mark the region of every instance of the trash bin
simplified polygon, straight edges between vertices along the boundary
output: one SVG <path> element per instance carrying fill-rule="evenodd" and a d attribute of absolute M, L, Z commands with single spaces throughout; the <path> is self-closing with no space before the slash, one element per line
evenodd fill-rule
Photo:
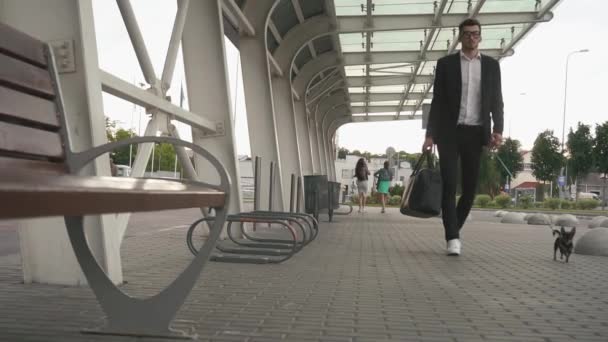
<path fill-rule="evenodd" d="M 329 184 L 329 188 L 331 203 L 331 209 L 339 209 L 340 205 L 340 192 L 341 184 L 337 182 L 330 181 Z"/>
<path fill-rule="evenodd" d="M 329 208 L 328 202 L 329 198 L 329 189 L 328 180 L 326 175 L 305 175 L 304 178 L 305 204 L 305 212 L 314 216 L 318 220 L 320 210 L 327 209 Z"/>

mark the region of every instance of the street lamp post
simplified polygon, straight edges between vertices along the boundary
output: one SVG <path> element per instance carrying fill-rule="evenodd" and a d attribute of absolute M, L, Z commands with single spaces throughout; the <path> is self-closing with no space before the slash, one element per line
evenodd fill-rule
<path fill-rule="evenodd" d="M 565 152 L 564 146 L 565 140 L 565 122 L 567 107 L 567 98 L 568 78 L 568 74 L 569 60 L 572 55 L 578 53 L 584 53 L 589 52 L 589 49 L 582 49 L 580 50 L 572 51 L 568 54 L 566 59 L 565 78 L 564 94 L 563 115 L 562 135 L 561 148 L 561 152 L 563 156 Z M 564 181 L 562 188 L 562 194 L 565 198 L 565 189 L 566 181 Z M 562 176 L 567 172 L 567 167 L 565 164 L 562 169 Z M 566 176 L 567 178 L 567 173 Z"/>

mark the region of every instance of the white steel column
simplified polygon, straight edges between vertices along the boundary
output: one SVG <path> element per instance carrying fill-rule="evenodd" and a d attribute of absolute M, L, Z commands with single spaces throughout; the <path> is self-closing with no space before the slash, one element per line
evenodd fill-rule
<path fill-rule="evenodd" d="M 59 74 L 64 100 L 69 133 L 72 139 L 72 148 L 76 151 L 81 151 L 106 142 L 105 123 L 91 0 L 58 0 L 54 1 L 34 0 L 30 1 L 14 0 L 0 0 L 0 21 L 12 26 L 44 41 L 54 41 L 67 40 L 74 43 L 75 72 Z M 75 258 L 68 239 L 63 218 L 40 219 L 19 221 L 19 230 L 24 278 L 25 283 L 35 282 L 70 285 L 81 285 L 87 283 Z M 119 252 L 120 242 L 120 235 L 113 227 L 114 215 L 85 217 L 85 224 L 88 243 L 98 262 L 114 283 L 122 283 L 122 271 Z M 92 175 L 110 175 L 108 154 L 100 157 L 83 172 Z"/>
<path fill-rule="evenodd" d="M 278 167 L 278 171 L 275 176 L 273 199 L 273 210 L 285 211 L 283 196 L 283 190 L 285 186 L 281 168 L 280 149 L 278 141 L 278 127 L 276 119 L 271 83 L 270 69 L 267 52 L 266 35 L 269 14 L 276 0 L 246 1 L 243 11 L 256 32 L 254 36 L 240 36 L 239 49 L 241 55 L 243 83 L 245 96 L 250 142 L 252 157 L 260 156 L 262 160 L 260 190 L 260 197 L 261 209 L 267 209 L 269 194 L 269 165 L 272 160 Z"/>
<path fill-rule="evenodd" d="M 310 134 L 307 117 L 305 103 L 301 100 L 293 100 L 294 113 L 296 122 L 296 128 L 298 131 L 298 144 L 300 153 L 302 174 L 305 175 L 312 175 L 314 172 Z"/>
<path fill-rule="evenodd" d="M 309 137 L 311 149 L 311 156 L 313 167 L 313 174 L 322 174 L 321 167 L 319 149 L 318 131 L 317 128 L 313 113 L 308 113 L 307 118 Z"/>
<path fill-rule="evenodd" d="M 273 77 L 272 80 L 273 97 L 277 127 L 281 127 L 277 131 L 277 136 L 280 148 L 279 149 L 281 165 L 282 178 L 287 185 L 293 173 L 298 177 L 302 177 L 302 170 L 300 162 L 300 155 L 298 143 L 298 135 L 296 129 L 296 122 L 293 108 L 291 86 L 289 79 L 285 76 L 289 74 L 289 70 L 283 70 L 284 77 Z M 284 208 L 289 208 L 290 190 L 290 186 L 283 186 L 283 194 Z"/>
<path fill-rule="evenodd" d="M 317 119 L 314 119 L 314 125 L 316 132 L 317 143 L 319 154 L 319 170 L 320 174 L 322 174 L 327 175 L 325 151 L 325 142 L 323 138 L 323 134 L 321 124 Z"/>
<path fill-rule="evenodd" d="M 193 142 L 204 147 L 220 160 L 231 178 L 230 201 L 229 213 L 241 212 L 242 208 L 239 171 L 235 143 L 232 113 L 229 95 L 228 76 L 226 66 L 223 25 L 220 0 L 212 1 L 191 1 L 187 15 L 182 40 L 185 74 L 188 87 L 188 95 L 190 110 L 196 113 L 204 113 L 206 117 L 216 122 L 217 132 L 212 134 L 197 128 L 192 129 Z M 195 165 L 198 176 L 213 184 L 219 177 L 208 162 L 202 158 L 195 156 Z"/>

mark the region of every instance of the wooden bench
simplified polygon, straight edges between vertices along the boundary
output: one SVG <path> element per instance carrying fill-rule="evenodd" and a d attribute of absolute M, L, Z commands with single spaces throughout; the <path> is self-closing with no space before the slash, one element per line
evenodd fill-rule
<path fill-rule="evenodd" d="M 75 154 L 71 149 L 59 80 L 50 46 L 0 22 L 0 219 L 28 218 L 50 216 L 64 216 L 69 238 L 79 263 L 106 316 L 106 326 L 101 333 L 142 336 L 175 336 L 169 327 L 173 318 L 196 282 L 221 233 L 226 217 L 230 179 L 220 162 L 200 146 L 168 137 L 139 137 L 108 144 Z M 198 207 L 215 209 L 216 216 L 208 239 L 194 259 L 168 287 L 155 296 L 143 300 L 128 296 L 115 286 L 95 260 L 87 244 L 83 228 L 83 215 L 128 212 L 135 212 Z M 100 155 L 130 144 L 162 142 L 189 148 L 209 161 L 217 170 L 220 180 L 219 186 L 196 181 L 179 182 L 170 180 L 88 176 L 77 175 L 82 168 Z"/>

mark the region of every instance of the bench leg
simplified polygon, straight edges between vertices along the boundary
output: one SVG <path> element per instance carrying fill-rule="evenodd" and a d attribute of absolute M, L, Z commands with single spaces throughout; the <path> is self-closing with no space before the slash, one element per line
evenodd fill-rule
<path fill-rule="evenodd" d="M 208 239 L 198 252 L 194 259 L 174 281 L 166 288 L 156 295 L 145 299 L 130 297 L 115 286 L 95 259 L 89 248 L 84 231 L 82 216 L 72 217 L 65 216 L 65 221 L 69 237 L 77 259 L 87 280 L 106 316 L 106 326 L 98 331 L 82 331 L 86 333 L 149 337 L 164 337 L 184 339 L 196 338 L 172 330 L 169 325 L 195 284 L 215 245 L 221 234 L 226 217 L 225 209 L 216 210 L 216 216 Z"/>

